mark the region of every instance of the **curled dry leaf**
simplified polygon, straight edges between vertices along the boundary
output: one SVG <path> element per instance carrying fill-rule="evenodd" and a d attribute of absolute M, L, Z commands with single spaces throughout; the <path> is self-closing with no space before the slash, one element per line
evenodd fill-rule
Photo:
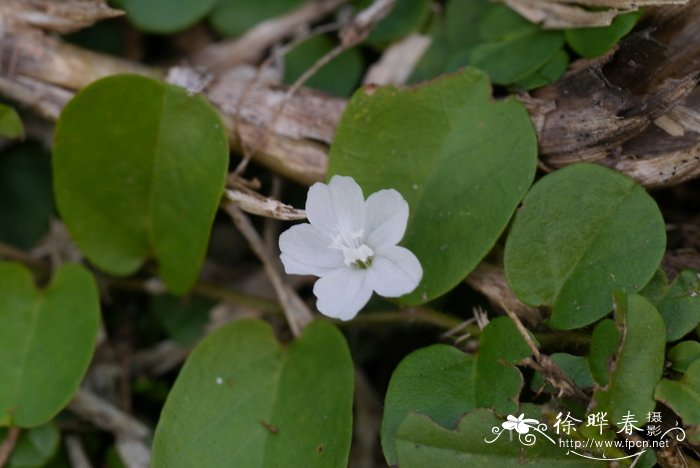
<path fill-rule="evenodd" d="M 503 0 L 504 3 L 530 21 L 541 25 L 546 28 L 553 29 L 559 29 L 609 26 L 614 18 L 622 14 L 637 11 L 640 7 L 670 5 L 679 5 L 686 4 L 689 0 Z M 598 10 L 593 10 L 583 7 L 594 7 Z"/>
<path fill-rule="evenodd" d="M 124 15 L 123 11 L 109 7 L 106 1 L 102 0 L 35 0 L 31 1 L 21 0 L 3 0 L 0 4 L 0 16 L 7 24 L 15 26 L 32 26 L 63 34 L 75 31 L 92 25 L 100 20 Z"/>

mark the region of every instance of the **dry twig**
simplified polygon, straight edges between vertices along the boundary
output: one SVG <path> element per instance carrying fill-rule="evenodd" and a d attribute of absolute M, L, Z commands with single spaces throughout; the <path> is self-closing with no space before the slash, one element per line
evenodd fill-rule
<path fill-rule="evenodd" d="M 4 467 L 9 460 L 16 445 L 22 430 L 18 427 L 13 426 L 9 428 L 9 429 L 5 438 L 0 445 L 0 468 Z"/>

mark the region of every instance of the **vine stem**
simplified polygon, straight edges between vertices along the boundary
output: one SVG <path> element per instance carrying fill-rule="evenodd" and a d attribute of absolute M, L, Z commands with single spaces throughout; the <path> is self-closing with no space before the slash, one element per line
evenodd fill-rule
<path fill-rule="evenodd" d="M 14 427 L 10 427 L 6 437 L 0 446 L 0 468 L 4 467 L 9 459 L 15 447 L 21 433 L 21 429 L 18 427 L 12 426 Z"/>

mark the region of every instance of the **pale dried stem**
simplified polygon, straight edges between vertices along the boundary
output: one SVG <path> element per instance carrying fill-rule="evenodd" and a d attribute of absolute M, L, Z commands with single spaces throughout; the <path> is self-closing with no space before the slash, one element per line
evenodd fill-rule
<path fill-rule="evenodd" d="M 65 438 L 65 443 L 67 455 L 70 461 L 72 468 L 92 468 L 93 466 L 90 461 L 86 451 L 79 437 L 75 435 L 67 435 Z"/>
<path fill-rule="evenodd" d="M 68 409 L 72 412 L 95 425 L 97 427 L 113 434 L 127 436 L 136 439 L 145 439 L 151 436 L 151 430 L 144 424 L 132 416 L 126 413 L 111 403 L 103 399 L 91 392 L 85 389 L 79 389 L 72 401 L 68 404 Z"/>
<path fill-rule="evenodd" d="M 239 231 L 245 237 L 254 253 L 258 256 L 273 286 L 283 308 L 289 325 L 294 336 L 299 336 L 303 328 L 313 320 L 313 314 L 291 286 L 285 282 L 280 271 L 280 264 L 276 257 L 269 250 L 247 216 L 238 208 L 231 204 L 223 206 L 224 210 L 230 215 Z"/>
<path fill-rule="evenodd" d="M 22 430 L 18 427 L 13 426 L 9 428 L 9 429 L 5 438 L 0 445 L 0 468 L 3 468 L 9 460 L 16 445 Z"/>

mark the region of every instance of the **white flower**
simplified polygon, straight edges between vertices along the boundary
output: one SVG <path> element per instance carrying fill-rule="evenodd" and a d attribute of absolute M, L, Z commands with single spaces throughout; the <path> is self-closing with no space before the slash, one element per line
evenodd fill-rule
<path fill-rule="evenodd" d="M 527 434 L 534 423 L 534 425 L 539 424 L 539 421 L 534 419 L 528 419 L 524 418 L 524 414 L 522 414 L 516 418 L 516 417 L 512 415 L 508 415 L 506 422 L 502 423 L 502 427 L 510 431 L 514 429 L 520 434 Z"/>
<path fill-rule="evenodd" d="M 422 277 L 422 268 L 416 256 L 407 249 L 396 245 L 404 237 L 409 211 L 408 205 L 399 192 L 393 189 L 381 190 L 369 196 L 365 202 L 360 186 L 350 177 L 334 176 L 328 185 L 316 182 L 309 190 L 306 203 L 307 216 L 310 223 L 299 224 L 282 233 L 279 240 L 282 261 L 288 274 L 308 274 L 321 277 L 314 285 L 313 291 L 317 298 L 317 308 L 325 315 L 343 320 L 350 320 L 365 306 L 374 291 L 384 297 L 399 297 L 415 290 Z"/>

